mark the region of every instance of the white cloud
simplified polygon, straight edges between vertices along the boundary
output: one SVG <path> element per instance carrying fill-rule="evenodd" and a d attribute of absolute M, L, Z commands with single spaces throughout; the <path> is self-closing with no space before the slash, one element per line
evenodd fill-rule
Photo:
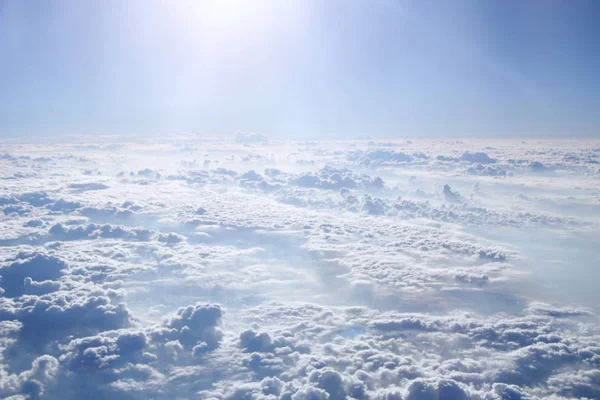
<path fill-rule="evenodd" d="M 584 276 L 585 261 L 572 254 L 598 255 L 594 245 L 598 225 L 600 186 L 595 173 L 600 156 L 597 145 L 581 142 L 557 143 L 411 141 L 302 143 L 268 141 L 261 135 L 242 135 L 234 141 L 131 143 L 52 144 L 20 147 L 3 145 L 0 229 L 0 398 L 64 398 L 375 399 L 473 399 L 596 398 L 600 392 L 597 372 L 600 362 L 597 294 L 583 291 L 597 275 Z M 524 241 L 523 232 L 534 232 L 536 236 Z M 552 298 L 559 294 L 568 301 L 561 303 Z"/>

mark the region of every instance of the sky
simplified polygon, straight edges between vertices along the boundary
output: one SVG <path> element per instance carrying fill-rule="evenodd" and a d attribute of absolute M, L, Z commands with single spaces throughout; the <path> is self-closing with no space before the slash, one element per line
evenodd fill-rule
<path fill-rule="evenodd" d="M 368 0 L 144 1 L 0 1 L 0 135 L 11 137 L 68 134 L 156 134 L 176 132 L 223 135 L 239 132 L 260 132 L 275 137 L 439 137 L 600 136 L 600 86 L 599 3 L 595 1 L 426 1 Z"/>

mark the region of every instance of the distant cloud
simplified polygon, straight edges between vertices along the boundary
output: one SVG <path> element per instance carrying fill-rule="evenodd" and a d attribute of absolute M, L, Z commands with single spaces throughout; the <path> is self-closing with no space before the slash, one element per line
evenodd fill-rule
<path fill-rule="evenodd" d="M 243 144 L 258 143 L 265 143 L 269 140 L 266 135 L 260 133 L 246 132 L 238 132 L 235 136 L 235 142 Z"/>

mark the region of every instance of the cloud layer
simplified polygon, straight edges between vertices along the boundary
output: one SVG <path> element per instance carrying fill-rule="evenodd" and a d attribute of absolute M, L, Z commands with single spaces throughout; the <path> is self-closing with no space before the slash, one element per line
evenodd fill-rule
<path fill-rule="evenodd" d="M 494 141 L 420 141 L 268 142 L 264 135 L 239 133 L 232 141 L 179 137 L 152 144 L 108 138 L 83 145 L 74 141 L 40 145 L 0 145 L 0 398 L 13 399 L 113 398 L 118 399 L 471 399 L 600 398 L 600 330 L 595 283 L 600 276 L 591 266 L 596 258 L 600 209 L 600 145 L 581 141 Z"/>

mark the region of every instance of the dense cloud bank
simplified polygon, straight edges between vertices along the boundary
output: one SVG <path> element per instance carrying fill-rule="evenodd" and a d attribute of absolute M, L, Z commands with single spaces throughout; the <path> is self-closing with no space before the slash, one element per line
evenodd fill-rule
<path fill-rule="evenodd" d="M 200 140 L 183 136 L 170 142 L 24 145 L 0 145 L 0 399 L 268 399 L 487 400 L 600 398 L 600 329 L 595 284 L 600 275 L 592 268 L 596 255 L 600 192 L 598 142 L 497 142 L 355 141 L 320 143 L 267 141 L 265 135 L 240 133 L 232 140 Z"/>

